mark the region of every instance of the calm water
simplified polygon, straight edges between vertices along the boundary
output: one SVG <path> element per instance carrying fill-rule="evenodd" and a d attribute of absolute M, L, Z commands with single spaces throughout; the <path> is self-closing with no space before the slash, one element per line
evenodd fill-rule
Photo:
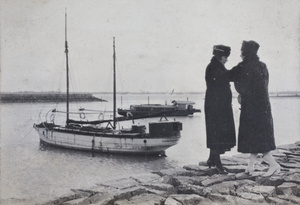
<path fill-rule="evenodd" d="M 183 125 L 182 137 L 178 144 L 166 151 L 167 157 L 157 158 L 151 158 L 144 156 L 137 157 L 133 156 L 109 155 L 105 154 L 92 157 L 90 153 L 57 149 L 39 150 L 39 137 L 32 127 L 33 123 L 39 122 L 44 114 L 55 105 L 50 103 L 20 104 L 1 104 L 1 198 L 6 199 L 11 198 L 36 200 L 49 198 L 69 192 L 70 188 L 89 188 L 97 183 L 119 178 L 133 176 L 137 174 L 145 173 L 172 167 L 181 167 L 184 165 L 195 164 L 207 158 L 205 123 L 203 110 L 204 102 L 204 96 L 199 94 L 165 95 L 152 94 L 148 95 L 130 95 L 118 96 L 118 107 L 128 108 L 130 104 L 152 103 L 171 104 L 171 100 L 190 100 L 196 102 L 195 107 L 201 109 L 203 113 L 197 113 L 192 117 L 176 117 L 176 120 L 181 121 Z M 271 99 L 275 128 L 276 141 L 277 145 L 292 143 L 300 139 L 300 98 L 286 97 L 283 98 L 273 97 Z M 81 107 L 108 111 L 112 110 L 111 95 L 100 95 L 98 96 L 109 101 L 109 103 L 97 102 L 78 104 L 72 104 L 70 108 L 77 108 Z M 233 98 L 233 105 L 236 124 L 236 128 L 238 128 L 239 113 L 239 107 L 236 98 Z M 134 121 L 141 124 L 158 119 L 153 119 Z M 225 155 L 237 154 L 236 148 L 229 153 Z M 65 110 L 64 105 L 60 104 L 58 106 L 60 110 Z M 123 126 L 132 122 L 126 122 Z M 169 120 L 174 120 L 170 116 Z M 112 113 L 107 112 L 109 116 Z"/>

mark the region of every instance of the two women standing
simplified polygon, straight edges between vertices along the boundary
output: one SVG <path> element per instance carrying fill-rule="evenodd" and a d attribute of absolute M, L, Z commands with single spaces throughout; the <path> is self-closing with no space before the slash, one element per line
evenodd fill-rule
<path fill-rule="evenodd" d="M 212 68 L 208 65 L 206 75 L 207 88 L 206 95 L 210 95 L 212 89 L 211 86 L 216 85 L 215 89 L 220 89 L 222 93 L 213 99 L 219 100 L 220 98 L 225 99 L 224 95 L 230 97 L 230 107 L 231 113 L 229 113 L 228 100 L 221 104 L 222 108 L 214 103 L 210 103 L 209 98 L 205 100 L 205 115 L 209 115 L 206 117 L 207 137 L 207 147 L 211 149 L 211 154 L 215 146 L 222 147 L 225 151 L 228 150 L 228 143 L 234 146 L 232 139 L 232 132 L 228 132 L 234 127 L 233 122 L 231 103 L 231 93 L 223 91 L 229 89 L 229 82 L 233 81 L 236 89 L 241 98 L 241 109 L 239 130 L 238 137 L 238 151 L 244 153 L 250 153 L 248 166 L 245 172 L 252 175 L 254 171 L 254 163 L 258 153 L 263 153 L 264 158 L 270 166 L 268 172 L 263 176 L 270 176 L 275 172 L 280 170 L 280 165 L 275 161 L 269 151 L 276 149 L 274 137 L 273 123 L 268 92 L 268 87 L 269 75 L 266 65 L 260 61 L 257 55 L 259 44 L 254 41 L 243 41 L 241 52 L 242 61 L 229 72 L 224 66 L 222 74 L 223 82 L 222 86 L 209 83 L 208 79 L 215 79 L 221 72 L 208 72 L 208 70 L 219 70 L 219 67 Z M 213 121 L 209 119 L 213 112 L 217 115 L 219 110 L 228 110 L 227 115 L 224 115 L 222 120 L 216 117 Z M 219 124 L 219 129 L 211 129 L 212 125 L 217 128 L 214 124 Z M 220 46 L 215 46 L 214 51 L 216 47 L 219 51 Z M 222 55 L 226 56 L 226 51 Z M 216 138 L 217 141 L 211 140 Z M 211 142 L 215 143 L 212 146 Z M 208 166 L 210 164 L 208 159 Z M 227 130 L 227 132 L 222 131 Z"/>

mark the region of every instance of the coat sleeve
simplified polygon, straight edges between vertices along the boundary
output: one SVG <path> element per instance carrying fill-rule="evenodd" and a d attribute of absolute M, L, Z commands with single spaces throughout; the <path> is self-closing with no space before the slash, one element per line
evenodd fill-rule
<path fill-rule="evenodd" d="M 235 88 L 239 94 L 240 93 L 242 95 L 246 93 L 251 89 L 251 85 L 253 81 L 253 70 L 246 66 L 242 66 L 237 76 L 235 77 L 234 82 Z"/>
<path fill-rule="evenodd" d="M 229 81 L 233 82 L 237 80 L 238 78 L 239 73 L 241 70 L 241 65 L 239 64 L 235 66 L 230 70 L 228 70 L 228 77 Z"/>

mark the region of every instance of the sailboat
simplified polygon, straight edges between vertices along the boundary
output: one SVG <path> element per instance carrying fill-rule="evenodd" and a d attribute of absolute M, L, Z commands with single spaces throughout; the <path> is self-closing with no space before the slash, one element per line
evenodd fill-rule
<path fill-rule="evenodd" d="M 150 117 L 154 117 L 153 115 L 141 116 L 137 117 L 129 116 L 116 117 L 116 65 L 115 38 L 113 38 L 113 77 L 114 81 L 113 86 L 113 119 L 88 121 L 70 119 L 69 113 L 71 113 L 69 110 L 69 76 L 68 53 L 67 30 L 67 16 L 65 13 L 65 42 L 66 64 L 66 121 L 65 125 L 60 125 L 55 123 L 51 115 L 59 111 L 55 109 L 49 111 L 46 116 L 46 120 L 42 122 L 33 125 L 34 129 L 38 132 L 41 146 L 51 146 L 63 148 L 67 148 L 77 150 L 82 150 L 94 152 L 111 153 L 134 154 L 165 155 L 165 150 L 177 144 L 181 137 L 182 123 L 178 121 L 170 121 L 166 120 L 162 121 L 162 116 L 158 122 L 149 122 L 148 125 L 149 132 L 145 125 L 137 125 L 133 124 L 128 128 L 117 128 L 116 124 L 122 121 L 138 119 Z M 79 112 L 82 113 L 84 109 Z M 52 114 L 48 116 L 51 112 Z M 159 117 L 157 114 L 155 116 Z"/>

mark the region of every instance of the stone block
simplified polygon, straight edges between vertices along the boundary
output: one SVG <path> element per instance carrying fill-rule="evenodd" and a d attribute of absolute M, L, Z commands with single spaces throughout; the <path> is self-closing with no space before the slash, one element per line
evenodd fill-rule
<path fill-rule="evenodd" d="M 264 197 L 262 195 L 258 194 L 243 192 L 244 193 L 239 193 L 238 196 L 244 199 L 250 200 L 254 203 L 264 203 L 266 202 Z"/>
<path fill-rule="evenodd" d="M 273 204 L 288 205 L 292 204 L 290 202 L 279 198 L 273 197 L 267 197 L 266 200 L 268 203 Z"/>
<path fill-rule="evenodd" d="M 210 188 L 212 193 L 216 193 L 224 195 L 229 195 L 233 193 L 235 193 L 236 188 L 237 186 L 237 182 L 235 181 L 226 181 L 220 184 L 216 184 L 209 187 Z"/>
<path fill-rule="evenodd" d="M 289 174 L 285 176 L 283 176 L 284 181 L 287 182 L 293 182 L 299 184 L 300 184 L 300 173 L 293 173 Z"/>
<path fill-rule="evenodd" d="M 96 194 L 91 196 L 83 200 L 80 204 L 81 205 L 85 205 L 97 203 L 97 205 L 106 205 L 113 204 L 114 200 L 114 199 L 113 195 L 109 194 L 106 194 L 98 193 Z"/>
<path fill-rule="evenodd" d="M 127 199 L 117 200 L 114 203 L 114 205 L 142 205 L 140 204 L 147 205 L 158 205 L 162 204 L 165 200 L 165 198 L 154 194 L 142 193 L 144 194 L 138 195 L 133 197 L 128 200 Z"/>
<path fill-rule="evenodd" d="M 169 168 L 171 169 L 166 169 L 158 171 L 153 172 L 151 173 L 157 174 L 161 176 L 177 176 L 177 173 L 186 171 L 186 169 L 182 168 Z"/>
<path fill-rule="evenodd" d="M 161 178 L 161 176 L 157 174 L 151 173 L 144 173 L 146 174 L 142 174 L 131 176 L 132 177 L 129 177 L 133 179 L 139 183 L 147 183 L 153 181 L 159 181 Z"/>
<path fill-rule="evenodd" d="M 287 183 L 284 183 L 276 188 L 276 193 L 280 195 L 294 195 L 300 197 L 300 185 L 295 183 L 291 183 L 285 182 Z"/>
<path fill-rule="evenodd" d="M 182 167 L 187 170 L 200 171 L 205 171 L 210 168 L 206 165 L 206 162 L 204 162 L 203 165 L 187 165 Z"/>
<path fill-rule="evenodd" d="M 201 201 L 205 200 L 205 198 L 201 196 L 194 194 L 177 194 L 176 195 L 172 195 L 168 196 L 176 200 L 177 201 L 178 201 L 183 205 L 197 205 L 201 204 Z"/>
<path fill-rule="evenodd" d="M 194 171 L 192 172 L 194 176 L 203 176 L 207 175 L 212 176 L 210 175 L 216 174 L 216 170 L 212 169 L 211 169 L 207 166 L 190 165 L 187 166 L 184 166 L 183 168 L 190 171 Z"/>
<path fill-rule="evenodd" d="M 208 193 L 211 193 L 211 188 L 204 187 L 195 185 L 186 184 L 184 185 L 180 185 L 178 188 L 178 194 L 196 194 L 201 196 L 206 197 Z"/>
<path fill-rule="evenodd" d="M 235 180 L 235 176 L 230 174 L 226 175 L 214 175 L 210 178 L 204 180 L 200 183 L 204 186 L 210 186 L 212 185 L 221 183 L 225 181 L 231 181 Z"/>
<path fill-rule="evenodd" d="M 165 200 L 164 205 L 183 205 L 181 203 L 174 199 L 170 197 L 169 197 Z"/>
<path fill-rule="evenodd" d="M 236 165 L 234 166 L 226 166 L 227 171 L 230 173 L 241 173 L 245 171 L 246 167 L 247 166 L 240 165 Z"/>
<path fill-rule="evenodd" d="M 140 184 L 135 180 L 131 178 L 120 178 L 122 179 L 118 179 L 104 182 L 100 184 L 97 185 L 101 186 L 100 185 L 114 188 L 123 189 L 136 186 Z"/>
<path fill-rule="evenodd" d="M 191 170 L 187 170 L 184 172 L 178 172 L 177 175 L 180 176 L 204 176 L 208 175 L 206 171 L 197 171 Z"/>
<path fill-rule="evenodd" d="M 249 176 L 251 175 L 244 173 L 246 172 L 240 172 L 242 173 L 238 173 L 235 175 L 236 179 L 237 180 L 241 180 L 246 179 L 255 180 L 255 176 Z"/>
<path fill-rule="evenodd" d="M 247 192 L 261 195 L 266 196 L 271 196 L 269 197 L 276 195 L 276 190 L 274 186 L 245 186 L 245 189 Z"/>
<path fill-rule="evenodd" d="M 185 176 L 174 176 L 172 179 L 172 185 L 175 187 L 179 186 L 183 184 L 194 184 L 194 182 L 191 177 Z"/>
<path fill-rule="evenodd" d="M 286 163 L 279 163 L 281 167 L 282 166 L 284 168 L 290 168 L 288 169 L 292 168 L 296 168 L 299 169 L 300 167 L 300 163 L 296 162 L 288 162 Z"/>
<path fill-rule="evenodd" d="M 192 177 L 182 176 L 176 176 L 172 179 L 174 179 L 174 184 L 172 184 L 176 187 L 183 184 L 200 185 L 200 186 L 202 185 L 202 181 L 211 178 L 207 176 L 196 176 Z"/>
<path fill-rule="evenodd" d="M 79 198 L 75 196 L 77 195 L 75 194 L 70 194 L 72 195 L 61 196 L 56 199 L 43 204 L 44 205 L 60 204 L 64 204 L 63 203 L 77 199 Z"/>
<path fill-rule="evenodd" d="M 251 200 L 245 199 L 237 196 L 227 195 L 222 196 L 225 198 L 227 202 L 222 203 L 218 203 L 218 205 L 224 204 L 229 205 L 254 205 L 255 203 Z M 263 203 L 258 203 L 261 204 L 265 204 Z"/>
<path fill-rule="evenodd" d="M 226 166 L 234 166 L 238 165 L 238 163 L 232 159 L 230 158 L 231 159 L 226 159 L 222 158 L 221 160 L 223 165 Z"/>
<path fill-rule="evenodd" d="M 144 183 L 146 184 L 142 184 L 142 186 L 148 187 L 148 188 L 160 190 L 164 191 L 168 191 L 173 192 L 175 191 L 175 187 L 169 184 L 161 183 L 148 183 L 150 184 Z"/>
<path fill-rule="evenodd" d="M 298 151 L 300 150 L 300 147 L 295 144 L 288 144 L 284 145 L 281 145 L 277 146 L 277 149 L 286 150 L 291 151 L 289 152 Z"/>
<path fill-rule="evenodd" d="M 119 190 L 113 193 L 113 196 L 115 200 L 122 199 L 128 199 L 134 196 L 142 194 L 147 192 L 145 188 L 139 186 L 137 187 L 133 187 L 121 190 Z"/>
<path fill-rule="evenodd" d="M 270 177 L 261 177 L 257 178 L 256 182 L 261 185 L 266 186 L 277 186 L 281 185 L 284 181 L 282 177 L 283 176 L 272 176 Z"/>
<path fill-rule="evenodd" d="M 146 188 L 145 186 L 146 193 L 149 193 L 161 196 L 166 198 L 170 195 L 172 194 L 176 194 L 178 193 L 177 190 L 171 191 L 164 191 L 150 188 Z"/>
<path fill-rule="evenodd" d="M 79 198 L 74 200 L 68 201 L 64 203 L 61 204 L 65 205 L 87 205 L 90 203 L 86 201 L 88 200 L 85 200 L 89 197 L 82 197 L 84 198 Z"/>
<path fill-rule="evenodd" d="M 290 204 L 294 203 L 295 204 L 300 204 L 300 198 L 292 195 L 287 195 L 289 196 L 285 195 L 277 195 L 276 197 L 283 200 L 288 201 L 289 201 Z"/>
<path fill-rule="evenodd" d="M 214 202 L 221 203 L 228 203 L 227 198 L 220 194 L 212 193 L 211 193 L 207 195 L 207 198 Z"/>

